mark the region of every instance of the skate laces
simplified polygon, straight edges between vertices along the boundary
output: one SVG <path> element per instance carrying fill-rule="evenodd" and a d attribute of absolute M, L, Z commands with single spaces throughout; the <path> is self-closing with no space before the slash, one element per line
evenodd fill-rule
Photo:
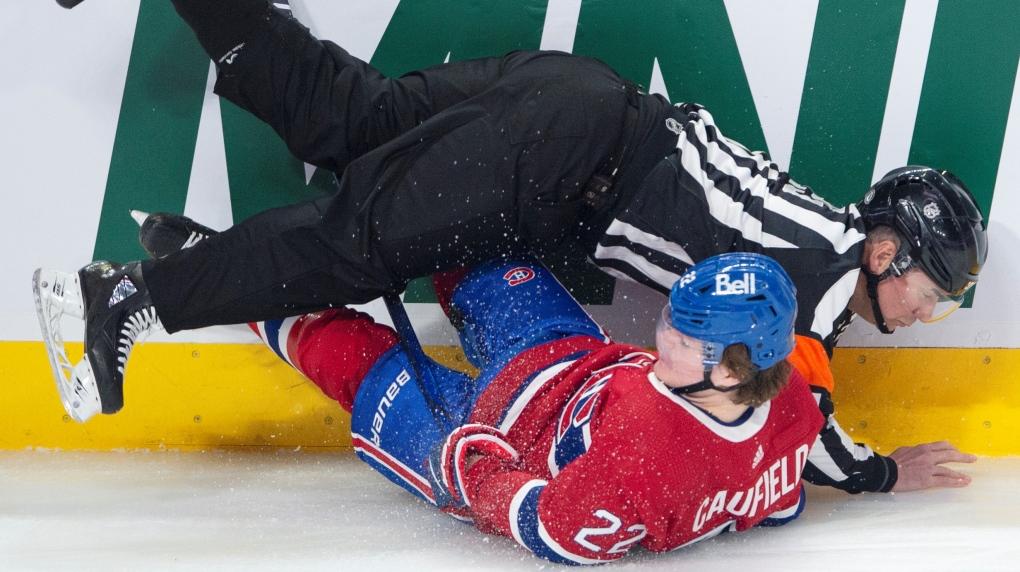
<path fill-rule="evenodd" d="M 154 306 L 148 306 L 129 315 L 123 324 L 118 341 L 118 372 L 123 375 L 126 362 L 135 344 L 143 340 L 145 336 L 156 326 L 162 326 Z"/>

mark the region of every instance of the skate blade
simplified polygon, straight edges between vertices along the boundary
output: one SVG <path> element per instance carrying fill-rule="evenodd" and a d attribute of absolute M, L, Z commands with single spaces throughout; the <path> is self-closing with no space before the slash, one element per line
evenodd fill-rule
<path fill-rule="evenodd" d="M 84 318 L 84 304 L 77 271 L 71 273 L 49 270 L 40 268 L 36 270 L 33 276 L 33 291 L 36 298 L 37 308 L 41 302 L 50 307 L 49 314 L 56 314 L 57 318 L 66 315 L 80 319 Z"/>
<path fill-rule="evenodd" d="M 37 268 L 33 276 L 33 292 L 37 314 L 48 357 L 62 403 L 69 416 L 79 422 L 83 422 L 101 410 L 99 395 L 87 359 L 75 367 L 68 358 L 61 328 L 61 319 L 66 314 L 80 319 L 84 317 L 84 308 L 78 273 L 67 273 Z"/>
<path fill-rule="evenodd" d="M 102 412 L 102 404 L 92 367 L 86 355 L 73 369 L 69 391 L 72 398 L 71 406 L 74 412 L 68 412 L 77 422 L 84 422 L 96 414 Z"/>

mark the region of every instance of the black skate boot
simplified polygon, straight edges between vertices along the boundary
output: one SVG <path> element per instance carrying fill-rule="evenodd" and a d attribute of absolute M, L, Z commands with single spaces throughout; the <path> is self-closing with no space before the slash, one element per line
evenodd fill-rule
<path fill-rule="evenodd" d="M 133 210 L 131 215 L 140 226 L 139 233 L 139 241 L 144 250 L 153 258 L 160 258 L 182 249 L 190 248 L 199 242 L 218 233 L 218 232 L 196 222 L 186 216 L 167 213 L 159 213 L 149 214 L 141 211 Z"/>
<path fill-rule="evenodd" d="M 72 274 L 38 269 L 34 277 L 34 288 L 37 310 L 51 363 L 64 406 L 70 416 L 81 423 L 97 413 L 113 414 L 122 408 L 124 372 L 127 360 L 134 345 L 155 327 L 161 327 L 143 279 L 139 262 L 121 265 L 99 260 Z M 64 313 L 85 318 L 85 357 L 72 368 L 66 354 L 60 329 L 60 319 Z"/>

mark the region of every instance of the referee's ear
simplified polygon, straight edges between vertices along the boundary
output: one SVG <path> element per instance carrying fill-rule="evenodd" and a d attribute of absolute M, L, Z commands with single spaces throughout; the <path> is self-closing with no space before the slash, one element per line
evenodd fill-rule
<path fill-rule="evenodd" d="M 869 240 L 865 242 L 862 264 L 872 273 L 878 275 L 882 274 L 889 266 L 892 262 L 898 250 L 898 246 L 894 240 L 890 239 Z"/>

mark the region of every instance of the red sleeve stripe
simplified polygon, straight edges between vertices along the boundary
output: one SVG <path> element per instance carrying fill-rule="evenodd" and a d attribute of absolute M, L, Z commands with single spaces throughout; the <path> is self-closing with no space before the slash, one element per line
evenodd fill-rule
<path fill-rule="evenodd" d="M 371 441 L 356 433 L 352 433 L 352 443 L 355 451 L 369 457 L 387 469 L 394 476 L 398 478 L 430 501 L 436 503 L 431 487 L 426 479 L 389 454 L 374 445 Z"/>

